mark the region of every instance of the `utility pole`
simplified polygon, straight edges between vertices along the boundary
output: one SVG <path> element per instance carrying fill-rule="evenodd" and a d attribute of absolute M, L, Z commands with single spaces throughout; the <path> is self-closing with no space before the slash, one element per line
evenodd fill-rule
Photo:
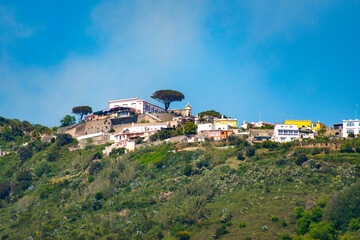
<path fill-rule="evenodd" d="M 261 122 L 261 111 L 259 111 L 259 122 Z"/>
<path fill-rule="evenodd" d="M 356 104 L 355 107 L 355 121 L 357 118 L 357 112 L 358 104 Z"/>

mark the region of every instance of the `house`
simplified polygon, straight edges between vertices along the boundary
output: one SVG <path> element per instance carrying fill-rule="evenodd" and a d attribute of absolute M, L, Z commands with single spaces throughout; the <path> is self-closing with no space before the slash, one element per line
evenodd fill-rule
<path fill-rule="evenodd" d="M 133 116 L 135 113 L 135 109 L 134 109 L 127 107 L 115 107 L 107 110 L 103 110 L 95 112 L 91 115 L 85 117 L 85 121 L 90 121 L 106 119 L 117 118 Z"/>
<path fill-rule="evenodd" d="M 207 130 L 199 133 L 200 137 L 201 138 L 203 139 L 208 138 L 212 138 L 216 141 L 222 140 L 223 139 L 227 139 L 229 135 L 233 134 L 233 131 L 231 130 Z"/>
<path fill-rule="evenodd" d="M 125 107 L 135 109 L 137 113 L 142 114 L 146 113 L 147 112 L 151 113 L 156 112 L 165 112 L 165 109 L 164 109 L 146 101 L 139 98 L 132 98 L 128 99 L 116 100 L 109 101 L 109 109 L 117 107 Z"/>
<path fill-rule="evenodd" d="M 127 127 L 123 128 L 123 132 L 130 133 L 142 133 L 152 131 L 160 131 L 160 130 L 169 128 L 170 124 L 162 123 L 163 124 L 154 125 L 150 125 L 148 124 L 144 125 L 140 125 L 134 126 L 134 123 L 131 127 Z"/>
<path fill-rule="evenodd" d="M 343 120 L 343 137 L 346 138 L 347 138 L 350 133 L 353 133 L 356 137 L 356 135 L 360 134 L 360 120 L 356 119 L 357 120 L 353 120 L 349 119 L 351 120 Z"/>
<path fill-rule="evenodd" d="M 333 128 L 336 130 L 339 130 L 343 129 L 343 123 L 336 123 L 338 124 L 333 124 Z"/>
<path fill-rule="evenodd" d="M 229 125 L 225 124 L 219 124 L 205 123 L 203 124 L 198 124 L 197 131 L 198 132 L 213 130 L 229 130 Z"/>
<path fill-rule="evenodd" d="M 290 142 L 300 138 L 300 135 L 298 126 L 295 124 L 276 124 L 274 129 L 274 133 L 271 139 L 276 142 L 280 142 L 282 143 L 286 142 Z"/>
<path fill-rule="evenodd" d="M 245 121 L 244 119 L 242 126 L 241 124 L 241 128 L 246 129 L 248 129 L 254 126 L 256 124 L 249 122 L 245 122 Z"/>
<path fill-rule="evenodd" d="M 255 122 L 254 127 L 262 128 L 260 127 L 275 127 L 275 124 L 264 122 L 261 121 L 256 123 Z"/>
<path fill-rule="evenodd" d="M 326 125 L 321 123 L 319 122 L 321 121 L 315 122 L 310 121 L 312 120 L 285 120 L 284 124 L 297 125 L 298 128 L 310 128 L 316 131 L 322 128 L 326 128 Z"/>
<path fill-rule="evenodd" d="M 237 127 L 237 119 L 225 118 L 223 116 L 223 114 L 221 118 L 214 118 L 213 123 L 216 124 L 225 124 L 235 128 Z"/>

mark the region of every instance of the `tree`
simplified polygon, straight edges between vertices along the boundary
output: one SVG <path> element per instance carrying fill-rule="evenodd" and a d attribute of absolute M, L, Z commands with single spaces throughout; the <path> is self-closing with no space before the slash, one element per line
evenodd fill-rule
<path fill-rule="evenodd" d="M 78 106 L 73 108 L 72 109 L 72 113 L 76 114 L 80 116 L 80 121 L 82 120 L 83 116 L 88 114 L 91 113 L 92 113 L 92 108 L 88 106 Z"/>
<path fill-rule="evenodd" d="M 150 97 L 164 104 L 165 106 L 165 111 L 167 111 L 171 103 L 175 101 L 181 101 L 185 98 L 183 94 L 180 92 L 173 90 L 159 90 L 157 91 Z"/>
<path fill-rule="evenodd" d="M 183 135 L 185 130 L 185 135 L 196 134 L 197 130 L 197 125 L 191 122 L 186 122 L 186 123 L 181 126 L 180 125 L 177 129 L 177 132 L 179 135 Z"/>
<path fill-rule="evenodd" d="M 346 142 L 340 146 L 340 151 L 343 153 L 352 153 L 353 151 L 353 146 L 351 142 Z"/>
<path fill-rule="evenodd" d="M 60 127 L 71 126 L 69 125 L 75 124 L 75 118 L 74 116 L 66 115 L 61 121 L 60 119 L 61 125 Z"/>
<path fill-rule="evenodd" d="M 209 111 L 204 111 L 199 113 L 198 115 L 200 118 L 206 116 L 216 117 L 219 118 L 223 116 L 218 112 L 214 110 L 207 110 Z M 224 114 L 224 118 L 228 118 L 225 116 Z"/>

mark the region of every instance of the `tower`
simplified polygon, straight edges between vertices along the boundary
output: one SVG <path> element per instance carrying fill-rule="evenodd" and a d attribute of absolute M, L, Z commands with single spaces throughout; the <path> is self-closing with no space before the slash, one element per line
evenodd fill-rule
<path fill-rule="evenodd" d="M 185 107 L 186 113 L 186 117 L 192 116 L 192 107 L 189 103 L 188 101 L 188 103 Z"/>

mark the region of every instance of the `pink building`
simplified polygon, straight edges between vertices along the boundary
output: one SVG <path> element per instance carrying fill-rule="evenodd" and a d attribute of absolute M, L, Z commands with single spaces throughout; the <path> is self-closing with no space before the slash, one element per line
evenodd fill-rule
<path fill-rule="evenodd" d="M 137 113 L 143 114 L 147 112 L 151 113 L 156 112 L 165 112 L 165 109 L 162 108 L 148 102 L 139 98 L 130 98 L 132 99 L 115 100 L 109 101 L 109 109 L 117 107 L 124 107 L 131 108 L 135 109 Z"/>

